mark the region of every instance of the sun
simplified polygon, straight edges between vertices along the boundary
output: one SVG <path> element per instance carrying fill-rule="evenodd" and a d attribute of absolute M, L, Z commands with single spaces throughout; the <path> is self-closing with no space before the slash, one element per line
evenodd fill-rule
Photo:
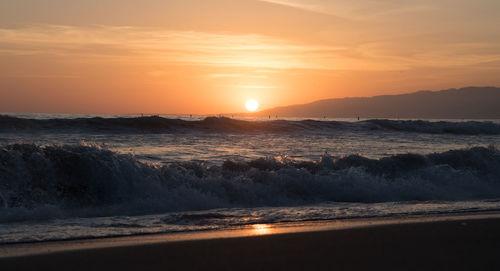
<path fill-rule="evenodd" d="M 258 101 L 254 100 L 255 99 L 251 99 L 247 101 L 246 100 L 245 106 L 247 110 L 252 112 L 256 111 L 259 107 L 259 105 Z"/>

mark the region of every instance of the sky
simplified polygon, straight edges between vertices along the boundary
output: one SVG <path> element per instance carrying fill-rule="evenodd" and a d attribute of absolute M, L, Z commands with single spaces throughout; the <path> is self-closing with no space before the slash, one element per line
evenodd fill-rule
<path fill-rule="evenodd" d="M 245 102 L 251 98 L 259 101 L 261 109 L 312 102 L 321 99 L 406 93 L 419 90 L 436 90 L 469 86 L 500 86 L 500 0 L 363 0 L 351 1 L 329 0 L 98 0 L 5 0 L 0 2 L 0 112 L 134 114 L 213 114 L 245 111 Z"/>

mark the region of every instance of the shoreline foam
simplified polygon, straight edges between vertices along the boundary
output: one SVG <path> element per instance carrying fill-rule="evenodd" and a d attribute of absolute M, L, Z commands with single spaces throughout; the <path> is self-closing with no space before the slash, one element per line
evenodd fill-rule
<path fill-rule="evenodd" d="M 179 241 L 163 241 L 139 244 L 119 242 L 107 247 L 82 247 L 85 242 L 72 241 L 73 246 L 80 246 L 80 249 L 65 249 L 42 254 L 0 258 L 1 270 L 179 270 L 346 270 L 497 270 L 500 265 L 498 254 L 500 250 L 500 218 L 497 214 L 484 218 L 475 217 L 455 219 L 449 217 L 443 220 L 414 223 L 395 223 L 331 230 L 311 231 L 227 238 L 195 239 Z M 105 241 L 109 244 L 113 244 L 113 239 Z"/>
<path fill-rule="evenodd" d="M 276 235 L 292 235 L 300 233 L 326 232 L 363 229 L 376 227 L 403 226 L 418 224 L 428 224 L 457 222 L 465 225 L 472 221 L 497 221 L 500 226 L 500 212 L 472 212 L 465 214 L 417 215 L 402 217 L 387 217 L 352 219 L 346 219 L 326 221 L 298 222 L 287 223 L 257 224 L 233 227 L 222 230 L 150 234 L 140 235 L 66 240 L 7 244 L 0 244 L 0 259 L 24 257 L 72 252 L 86 250 L 94 250 L 127 247 L 131 249 L 137 246 L 151 246 L 159 244 L 187 242 L 208 240 L 248 238 Z"/>

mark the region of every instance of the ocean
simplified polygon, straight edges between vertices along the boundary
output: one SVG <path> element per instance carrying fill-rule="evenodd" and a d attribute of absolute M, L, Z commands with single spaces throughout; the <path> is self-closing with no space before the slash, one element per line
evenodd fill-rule
<path fill-rule="evenodd" d="M 500 120 L 438 120 L 255 118 L 241 118 L 205 116 L 179 116 L 15 114 L 0 115 L 0 244 L 164 233 L 230 229 L 249 225 L 413 216 L 500 211 Z"/>

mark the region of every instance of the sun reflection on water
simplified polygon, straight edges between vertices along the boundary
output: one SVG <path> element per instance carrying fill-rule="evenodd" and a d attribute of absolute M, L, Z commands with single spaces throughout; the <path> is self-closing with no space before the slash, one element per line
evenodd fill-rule
<path fill-rule="evenodd" d="M 273 233 L 272 228 L 269 226 L 271 225 L 263 224 L 255 224 L 253 225 L 251 230 L 254 235 L 262 235 L 269 234 Z"/>

